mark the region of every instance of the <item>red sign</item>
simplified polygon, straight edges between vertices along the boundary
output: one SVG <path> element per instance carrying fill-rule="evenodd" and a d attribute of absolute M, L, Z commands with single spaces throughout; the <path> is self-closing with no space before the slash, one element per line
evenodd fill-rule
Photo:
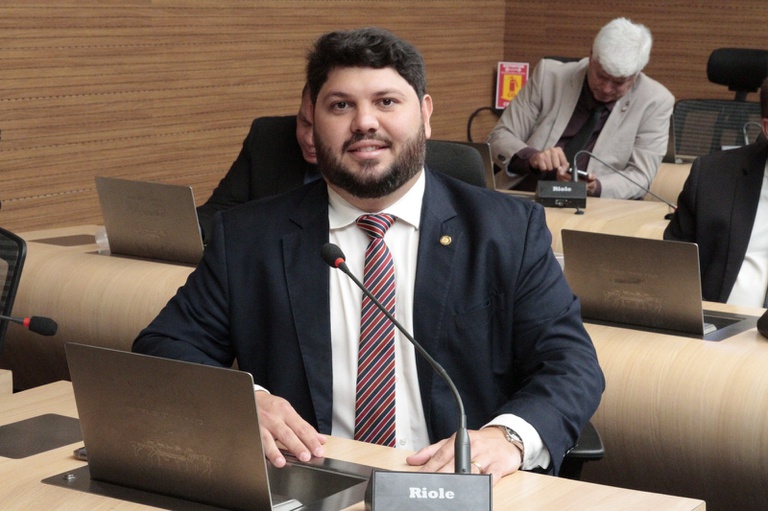
<path fill-rule="evenodd" d="M 529 63 L 507 62 L 498 62 L 497 75 L 496 100 L 495 109 L 504 109 L 517 94 L 527 81 L 529 68 Z"/>

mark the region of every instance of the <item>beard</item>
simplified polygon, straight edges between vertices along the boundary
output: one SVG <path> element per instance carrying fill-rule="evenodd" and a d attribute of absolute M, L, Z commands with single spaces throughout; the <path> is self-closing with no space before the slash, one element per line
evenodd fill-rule
<path fill-rule="evenodd" d="M 406 141 L 400 154 L 389 168 L 381 172 L 373 172 L 373 168 L 377 165 L 378 161 L 370 161 L 366 163 L 356 172 L 352 171 L 342 163 L 341 157 L 335 155 L 330 147 L 324 144 L 322 140 L 315 134 L 315 144 L 319 169 L 321 173 L 329 183 L 361 199 L 379 198 L 388 195 L 398 189 L 406 183 L 424 167 L 426 137 L 423 124 L 418 133 Z M 376 140 L 384 142 L 391 147 L 391 140 L 376 134 L 356 134 L 342 145 L 342 154 L 351 144 L 364 140 Z"/>

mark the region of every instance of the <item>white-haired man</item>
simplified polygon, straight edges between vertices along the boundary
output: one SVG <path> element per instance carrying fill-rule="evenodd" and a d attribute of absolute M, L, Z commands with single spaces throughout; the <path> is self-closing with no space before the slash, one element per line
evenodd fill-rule
<path fill-rule="evenodd" d="M 618 17 L 605 25 L 596 35 L 589 58 L 566 63 L 551 59 L 542 59 L 526 84 L 505 110 L 488 138 L 496 164 L 511 175 L 528 176 L 522 186 L 532 189 L 538 179 L 571 180 L 569 169 L 578 150 L 592 151 L 597 158 L 590 158 L 585 152 L 579 155 L 576 168 L 588 171 L 587 190 L 589 195 L 616 198 L 641 198 L 644 194 L 642 189 L 599 162 L 598 158 L 640 185 L 649 188 L 667 148 L 670 119 L 675 98 L 664 86 L 641 72 L 649 61 L 652 42 L 651 33 L 646 27 Z"/>

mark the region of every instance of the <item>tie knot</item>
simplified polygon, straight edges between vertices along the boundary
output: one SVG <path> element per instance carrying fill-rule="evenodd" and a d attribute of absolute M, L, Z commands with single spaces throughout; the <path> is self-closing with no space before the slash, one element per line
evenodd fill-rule
<path fill-rule="evenodd" d="M 386 232 L 394 222 L 396 218 L 392 215 L 386 214 L 374 214 L 370 215 L 362 215 L 357 220 L 357 225 L 371 237 L 374 238 L 383 238 Z"/>

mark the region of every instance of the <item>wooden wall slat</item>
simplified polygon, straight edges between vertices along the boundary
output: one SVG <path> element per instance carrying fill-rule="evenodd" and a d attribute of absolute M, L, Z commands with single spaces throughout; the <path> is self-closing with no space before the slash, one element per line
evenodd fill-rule
<path fill-rule="evenodd" d="M 502 58 L 504 30 L 503 0 L 462 1 L 458 0 L 381 0 L 302 1 L 290 0 L 29 0 L 0 4 L 0 172 L 0 225 L 15 231 L 102 221 L 92 179 L 99 174 L 193 185 L 198 202 L 203 202 L 237 155 L 253 117 L 296 113 L 302 84 L 306 51 L 317 36 L 329 30 L 375 25 L 392 30 L 418 46 L 427 60 L 429 88 L 437 106 L 433 121 L 433 137 L 465 139 L 466 120 L 476 106 L 490 101 L 496 62 Z"/>

